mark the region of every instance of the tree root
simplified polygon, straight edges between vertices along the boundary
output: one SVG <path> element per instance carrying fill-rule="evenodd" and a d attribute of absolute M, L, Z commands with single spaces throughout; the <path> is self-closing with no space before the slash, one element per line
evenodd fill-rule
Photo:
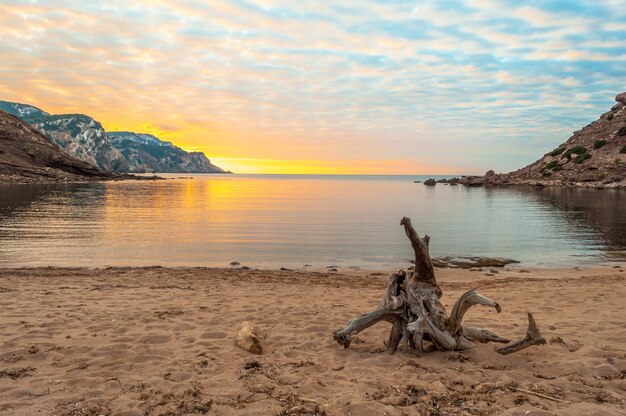
<path fill-rule="evenodd" d="M 463 350 L 471 348 L 478 343 L 494 342 L 507 344 L 510 340 L 485 329 L 461 325 L 463 318 L 468 309 L 475 305 L 492 306 L 498 313 L 502 310 L 498 303 L 480 294 L 474 289 L 467 291 L 456 301 L 449 317 L 440 299 L 442 292 L 436 280 L 429 253 L 429 236 L 420 237 L 413 227 L 409 218 L 405 217 L 400 221 L 415 253 L 415 266 L 413 271 L 400 270 L 389 277 L 388 287 L 379 307 L 375 310 L 350 321 L 345 327 L 334 332 L 334 339 L 345 348 L 349 347 L 354 336 L 369 327 L 381 321 L 391 322 L 392 326 L 388 340 L 385 344 L 388 352 L 394 354 L 402 341 L 403 352 L 412 349 L 422 352 L 426 351 L 425 341 L 429 343 L 436 349 L 442 351 Z M 519 351 L 533 345 L 545 344 L 545 340 L 541 335 L 531 314 L 529 312 L 529 324 L 526 338 L 496 351 L 501 354 L 508 354 Z"/>
<path fill-rule="evenodd" d="M 497 350 L 497 352 L 503 355 L 506 355 L 522 350 L 531 346 L 538 345 L 546 344 L 546 340 L 541 334 L 535 322 L 533 315 L 528 311 L 528 325 L 527 334 L 525 338 L 513 344 L 504 347 Z"/>

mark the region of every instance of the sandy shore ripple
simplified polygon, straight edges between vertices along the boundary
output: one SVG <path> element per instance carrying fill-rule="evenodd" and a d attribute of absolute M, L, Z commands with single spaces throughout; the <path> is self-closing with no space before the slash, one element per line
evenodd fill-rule
<path fill-rule="evenodd" d="M 308 415 L 625 415 L 626 379 L 626 271 L 609 266 L 591 269 L 503 271 L 493 276 L 465 270 L 438 270 L 444 293 L 444 304 L 449 308 L 462 292 L 473 287 L 502 304 L 501 315 L 488 308 L 474 307 L 465 319 L 516 340 L 525 336 L 525 311 L 532 310 L 549 345 L 506 356 L 497 355 L 494 345 L 481 345 L 469 351 L 424 354 L 387 354 L 382 350 L 390 327 L 382 323 L 362 333 L 349 349 L 339 348 L 331 334 L 348 320 L 377 306 L 387 282 L 384 274 L 181 268 L 156 268 L 61 269 L 57 268 L 0 269 L 0 415 Z M 247 319 L 260 330 L 264 353 L 256 356 L 234 346 L 233 342 L 238 326 Z"/>

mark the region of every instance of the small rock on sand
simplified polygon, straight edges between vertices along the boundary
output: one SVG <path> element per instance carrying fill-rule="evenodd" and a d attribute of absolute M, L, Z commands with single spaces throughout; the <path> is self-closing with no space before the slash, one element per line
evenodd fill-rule
<path fill-rule="evenodd" d="M 251 323 L 247 321 L 243 321 L 241 325 L 240 329 L 237 334 L 235 341 L 236 345 L 241 348 L 252 353 L 258 354 L 262 354 L 262 346 L 259 339 L 255 329 Z"/>

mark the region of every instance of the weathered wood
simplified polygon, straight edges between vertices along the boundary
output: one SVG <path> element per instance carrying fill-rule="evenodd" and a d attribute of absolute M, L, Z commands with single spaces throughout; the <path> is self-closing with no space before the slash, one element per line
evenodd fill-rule
<path fill-rule="evenodd" d="M 528 311 L 528 327 L 526 337 L 522 340 L 508 346 L 498 349 L 497 352 L 504 355 L 520 351 L 531 346 L 537 345 L 546 344 L 546 340 L 541 334 L 535 322 L 533 315 Z"/>
<path fill-rule="evenodd" d="M 404 226 L 405 232 L 410 242 L 415 254 L 415 273 L 413 277 L 416 280 L 437 285 L 433 267 L 430 260 L 429 249 L 429 244 L 430 238 L 427 234 L 422 240 L 412 225 L 410 218 L 406 217 L 403 217 L 400 224 Z"/>
<path fill-rule="evenodd" d="M 380 308 L 361 316 L 348 322 L 348 324 L 345 328 L 334 333 L 334 339 L 345 348 L 348 348 L 352 340 L 352 337 L 367 328 L 381 321 L 392 321 L 397 317 L 403 314 L 403 310 L 392 310 L 384 308 Z"/>
<path fill-rule="evenodd" d="M 400 221 L 415 253 L 415 266 L 413 271 L 400 270 L 390 276 L 387 288 L 380 305 L 376 310 L 348 322 L 346 327 L 334 333 L 334 339 L 347 349 L 356 334 L 381 321 L 389 321 L 392 325 L 389 338 L 385 344 L 389 353 L 395 353 L 401 341 L 405 352 L 412 348 L 423 353 L 426 349 L 423 342 L 428 341 L 438 350 L 445 351 L 470 349 L 477 343 L 495 342 L 500 343 L 509 343 L 508 339 L 482 328 L 463 326 L 462 321 L 467 310 L 474 305 L 482 305 L 492 307 L 499 313 L 502 309 L 498 303 L 480 294 L 474 289 L 466 291 L 456 302 L 449 317 L 445 308 L 440 299 L 443 293 L 437 283 L 429 252 L 430 237 L 426 235 L 420 239 L 409 218 L 405 217 Z M 533 345 L 545 343 L 531 314 L 529 314 L 529 327 L 525 339 L 509 346 L 496 350 L 502 354 L 515 352 Z"/>
<path fill-rule="evenodd" d="M 392 328 L 389 339 L 386 345 L 387 349 L 391 354 L 395 353 L 400 342 L 405 332 L 404 328 L 406 327 L 406 323 L 404 319 L 400 317 L 396 317 L 393 322 Z"/>
<path fill-rule="evenodd" d="M 453 334 L 458 332 L 461 328 L 461 322 L 464 315 L 471 306 L 476 305 L 483 305 L 495 308 L 499 314 L 501 311 L 501 307 L 495 302 L 479 294 L 475 289 L 471 289 L 462 294 L 453 307 L 449 320 L 449 329 Z"/>

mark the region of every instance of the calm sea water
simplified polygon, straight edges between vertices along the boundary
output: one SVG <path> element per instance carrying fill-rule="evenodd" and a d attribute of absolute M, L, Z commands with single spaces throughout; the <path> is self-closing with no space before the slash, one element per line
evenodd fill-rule
<path fill-rule="evenodd" d="M 251 267 L 356 266 L 364 268 L 404 267 L 413 253 L 399 223 L 402 216 L 410 216 L 419 233 L 431 235 L 431 253 L 435 256 L 479 255 L 514 258 L 526 264 L 556 266 L 626 259 L 626 192 L 604 190 L 507 188 L 499 189 L 439 185 L 430 188 L 413 182 L 427 177 L 411 176 L 193 175 L 192 179 L 61 185 L 0 185 L 0 267 L 53 265 L 62 266 L 151 265 L 176 266 L 227 266 L 232 260 Z"/>

